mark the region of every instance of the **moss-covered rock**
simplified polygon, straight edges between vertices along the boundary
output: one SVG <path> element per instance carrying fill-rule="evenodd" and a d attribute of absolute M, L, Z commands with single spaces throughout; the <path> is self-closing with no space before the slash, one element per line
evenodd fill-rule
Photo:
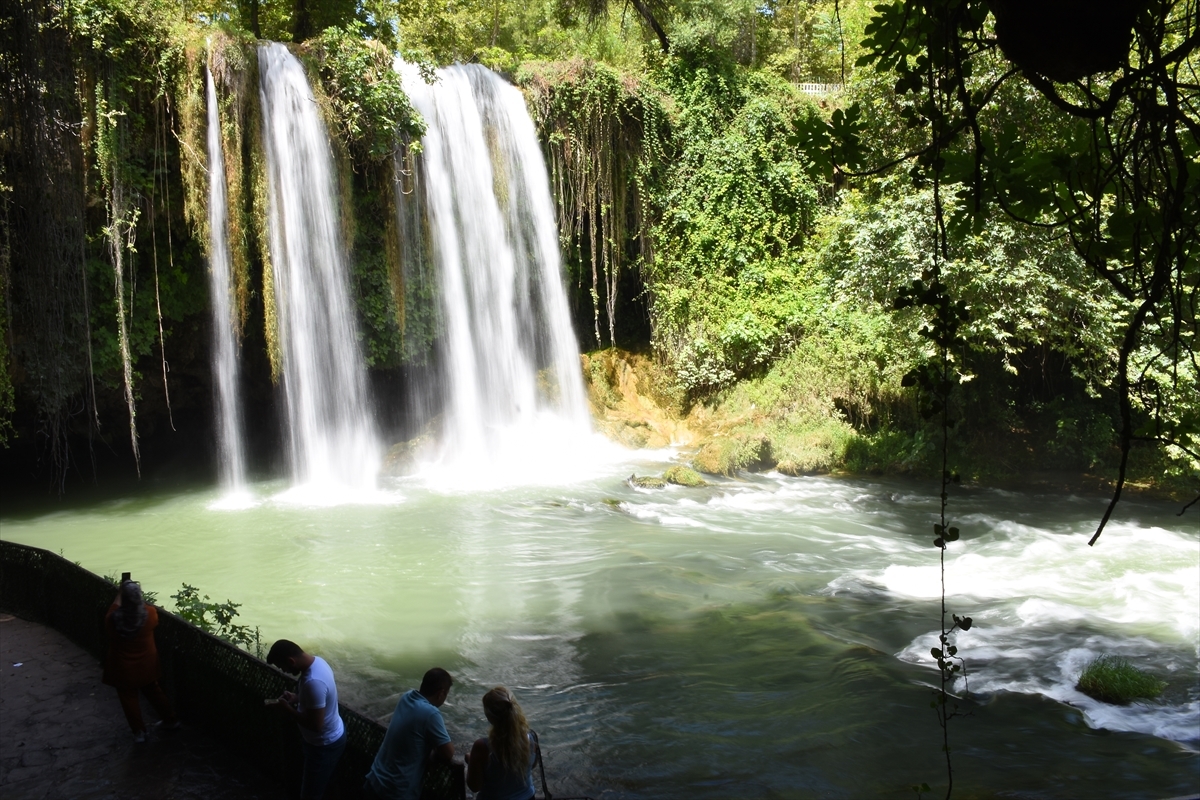
<path fill-rule="evenodd" d="M 681 418 L 677 398 L 672 397 L 668 377 L 651 359 L 613 349 L 582 355 L 582 367 L 593 417 L 597 428 L 608 437 L 631 449 L 656 448 L 688 443 L 694 437 L 686 421 Z"/>
<path fill-rule="evenodd" d="M 792 477 L 796 477 L 827 474 L 830 470 L 830 456 L 828 452 L 813 449 L 809 451 L 793 454 L 793 458 L 787 458 L 778 462 L 774 469 L 780 473 Z"/>
<path fill-rule="evenodd" d="M 1093 698 L 1107 703 L 1123 705 L 1139 699 L 1153 699 L 1159 696 L 1166 686 L 1165 682 L 1134 666 L 1128 660 L 1114 656 L 1102 655 L 1088 664 L 1080 676 L 1076 689 Z"/>
<path fill-rule="evenodd" d="M 766 436 L 747 434 L 739 435 L 717 437 L 704 443 L 693 458 L 692 467 L 699 472 L 707 474 L 732 476 L 741 471 L 764 471 L 776 465 L 771 442 Z"/>
<path fill-rule="evenodd" d="M 669 483 L 689 487 L 697 487 L 707 485 L 706 481 L 694 470 L 688 467 L 681 465 L 675 465 L 666 470 L 663 475 L 663 479 Z"/>
<path fill-rule="evenodd" d="M 630 485 L 636 488 L 651 489 L 661 489 L 666 487 L 667 482 L 661 478 L 650 476 L 638 476 L 635 474 L 629 477 L 627 481 Z"/>
<path fill-rule="evenodd" d="M 398 443 L 390 447 L 385 456 L 381 468 L 381 474 L 388 476 L 401 476 L 410 474 L 416 469 L 417 461 L 420 455 L 433 445 L 437 435 L 433 425 L 426 431 L 410 440 Z"/>

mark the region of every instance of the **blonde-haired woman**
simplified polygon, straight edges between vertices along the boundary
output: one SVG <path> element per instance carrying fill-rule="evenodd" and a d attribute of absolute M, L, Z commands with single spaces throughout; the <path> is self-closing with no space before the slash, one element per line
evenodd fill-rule
<path fill-rule="evenodd" d="M 477 794 L 476 800 L 532 800 L 535 794 L 532 771 L 536 756 L 536 739 L 530 731 L 523 712 L 512 693 L 504 687 L 496 687 L 482 696 L 485 715 L 491 726 L 487 738 L 477 739 L 467 757 L 467 786 Z"/>

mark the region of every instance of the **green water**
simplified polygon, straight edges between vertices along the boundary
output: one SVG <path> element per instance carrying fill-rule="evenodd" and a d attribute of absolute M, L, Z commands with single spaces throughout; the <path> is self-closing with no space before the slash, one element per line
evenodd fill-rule
<path fill-rule="evenodd" d="M 543 742 L 551 791 L 605 798 L 913 797 L 910 784 L 945 785 L 945 771 L 929 687 L 937 678 L 928 654 L 937 626 L 937 552 L 930 543 L 935 506 L 928 486 L 769 475 L 696 489 L 633 490 L 621 478 L 654 466 L 627 462 L 572 484 L 457 492 L 405 478 L 371 498 L 325 507 L 306 505 L 309 493 L 276 483 L 255 485 L 250 507 L 224 511 L 213 489 L 151 494 L 51 512 L 9 511 L 0 521 L 0 536 L 59 552 L 100 574 L 130 571 L 163 601 L 185 581 L 215 598 L 242 602 L 240 621 L 260 626 L 265 638 L 291 637 L 335 666 L 343 701 L 385 720 L 398 696 L 434 664 L 449 669 L 457 681 L 444 713 L 459 749 L 486 730 L 478 697 L 494 683 L 513 687 Z M 1200 542 L 1195 513 L 1176 518 L 1176 507 L 1127 502 L 1096 548 L 1085 547 L 1104 500 L 974 490 L 951 499 L 964 538 L 948 552 L 949 610 L 974 617 L 977 626 L 958 640 L 969 667 L 971 698 L 951 726 L 957 797 L 1169 797 L 1200 791 Z M 1163 699 L 1125 708 L 1105 707 L 1073 691 L 1074 680 L 1088 659 L 1105 651 L 1125 655 L 1169 681 Z"/>

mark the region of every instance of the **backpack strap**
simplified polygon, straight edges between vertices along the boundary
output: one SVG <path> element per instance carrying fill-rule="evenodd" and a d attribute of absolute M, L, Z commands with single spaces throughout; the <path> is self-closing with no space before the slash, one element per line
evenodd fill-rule
<path fill-rule="evenodd" d="M 536 732 L 530 729 L 530 733 L 534 740 L 537 766 L 539 770 L 544 798 L 544 800 L 554 800 L 547 786 L 539 739 Z"/>

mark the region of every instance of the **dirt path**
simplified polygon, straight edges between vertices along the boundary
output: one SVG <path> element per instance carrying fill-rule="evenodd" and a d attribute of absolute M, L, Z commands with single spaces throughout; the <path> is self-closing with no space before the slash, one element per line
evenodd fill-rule
<path fill-rule="evenodd" d="M 208 732 L 186 726 L 175 732 L 151 734 L 149 743 L 136 745 L 124 719 L 115 691 L 100 682 L 101 667 L 92 656 L 52 629 L 0 612 L 0 796 L 7 800 L 101 800 L 201 800 L 284 800 L 285 794 L 271 780 L 223 748 Z M 148 723 L 157 717 L 143 700 L 143 712 Z"/>

